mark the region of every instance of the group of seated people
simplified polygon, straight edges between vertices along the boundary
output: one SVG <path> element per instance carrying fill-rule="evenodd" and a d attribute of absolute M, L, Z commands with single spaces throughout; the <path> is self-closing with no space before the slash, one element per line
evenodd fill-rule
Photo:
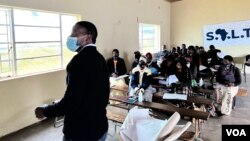
<path fill-rule="evenodd" d="M 203 47 L 199 47 L 191 45 L 186 49 L 186 45 L 182 44 L 181 50 L 180 47 L 174 48 L 170 51 L 166 50 L 166 46 L 164 46 L 164 50 L 160 52 L 155 55 L 149 52 L 143 55 L 138 51 L 134 52 L 135 58 L 134 62 L 133 62 L 129 71 L 127 71 L 126 66 L 124 59 L 119 57 L 119 52 L 116 48 L 112 52 L 112 58 L 107 60 L 107 64 L 110 76 L 113 77 L 117 77 L 126 74 L 130 75 L 129 86 L 130 89 L 129 96 L 138 95 L 141 91 L 144 95 L 144 100 L 148 101 L 152 101 L 153 94 L 156 92 L 156 88 L 151 87 L 151 84 L 158 83 L 153 78 L 156 76 L 161 76 L 166 78 L 171 75 L 175 75 L 179 81 L 177 83 L 183 87 L 193 88 L 192 81 L 196 81 L 198 83 L 201 78 L 207 76 L 211 76 L 214 72 L 216 75 L 216 84 L 215 88 L 216 104 L 215 104 L 221 114 L 229 115 L 231 113 L 233 97 L 235 96 L 238 90 L 238 87 L 241 83 L 241 74 L 239 69 L 234 65 L 232 56 L 228 55 L 223 56 L 219 56 L 220 50 L 216 49 L 212 44 L 207 52 Z M 201 65 L 207 68 L 202 70 L 199 69 Z M 212 72 L 210 68 L 212 68 L 217 71 Z"/>

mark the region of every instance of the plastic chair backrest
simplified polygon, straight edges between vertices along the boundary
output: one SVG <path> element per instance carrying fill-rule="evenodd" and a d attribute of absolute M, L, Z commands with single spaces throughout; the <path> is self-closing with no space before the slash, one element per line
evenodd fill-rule
<path fill-rule="evenodd" d="M 171 115 L 171 116 L 167 121 L 165 125 L 160 131 L 157 137 L 157 141 L 163 141 L 172 131 L 179 121 L 180 119 L 180 114 L 177 112 L 175 112 L 175 113 Z"/>
<path fill-rule="evenodd" d="M 250 54 L 249 54 L 247 55 L 246 56 L 246 60 L 245 60 L 247 63 L 248 59 L 250 59 Z"/>
<path fill-rule="evenodd" d="M 179 127 L 177 127 L 177 126 L 180 126 L 178 125 L 175 127 L 177 128 L 173 129 L 173 130 L 170 134 L 166 139 L 163 140 L 166 141 L 174 141 L 178 139 L 191 125 L 192 124 L 189 120 L 186 124 Z"/>

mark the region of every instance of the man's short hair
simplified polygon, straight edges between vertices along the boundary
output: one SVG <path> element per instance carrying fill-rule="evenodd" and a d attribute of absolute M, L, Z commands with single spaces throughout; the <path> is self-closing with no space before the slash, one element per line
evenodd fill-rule
<path fill-rule="evenodd" d="M 140 56 L 141 58 L 141 53 L 138 51 L 136 51 L 134 52 L 135 58 L 139 60 Z"/>
<path fill-rule="evenodd" d="M 211 45 L 209 46 L 210 50 L 216 49 L 215 48 L 215 46 L 213 45 Z"/>
<path fill-rule="evenodd" d="M 86 21 L 80 21 L 75 24 L 81 28 L 84 28 L 86 30 L 86 34 L 88 34 L 92 35 L 92 39 L 93 43 L 96 43 L 96 39 L 98 35 L 97 29 L 95 25 L 93 23 Z"/>
<path fill-rule="evenodd" d="M 233 61 L 233 57 L 229 55 L 225 55 L 227 56 L 224 56 L 224 59 L 229 60 L 227 61 L 231 62 Z"/>
<path fill-rule="evenodd" d="M 119 50 L 117 49 L 113 49 L 113 52 L 115 52 L 119 54 Z"/>

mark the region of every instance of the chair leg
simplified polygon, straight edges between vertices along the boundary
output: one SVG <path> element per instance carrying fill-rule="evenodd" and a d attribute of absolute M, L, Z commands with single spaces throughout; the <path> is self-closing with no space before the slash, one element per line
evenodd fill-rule
<path fill-rule="evenodd" d="M 244 66 L 244 72 L 245 82 L 246 84 L 246 76 L 245 65 Z"/>
<path fill-rule="evenodd" d="M 235 109 L 236 103 L 236 96 L 233 97 L 232 109 Z"/>

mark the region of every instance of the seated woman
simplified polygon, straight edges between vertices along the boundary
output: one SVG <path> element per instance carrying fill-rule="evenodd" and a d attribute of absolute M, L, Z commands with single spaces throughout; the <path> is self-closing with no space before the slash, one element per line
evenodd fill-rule
<path fill-rule="evenodd" d="M 221 114 L 228 115 L 230 114 L 232 109 L 232 105 L 233 97 L 237 94 L 239 87 L 239 86 L 241 83 L 241 75 L 240 71 L 237 67 L 233 65 L 233 57 L 229 55 L 226 55 L 223 59 L 223 65 L 220 66 L 217 72 L 216 79 L 217 84 L 215 88 L 216 98 L 217 98 L 217 102 L 215 106 L 217 106 L 217 110 L 221 112 Z"/>
<path fill-rule="evenodd" d="M 143 96 L 145 101 L 152 101 L 153 93 L 157 92 L 156 91 L 155 89 L 150 86 L 152 74 L 151 75 L 151 70 L 147 68 L 146 59 L 146 57 L 145 56 L 141 56 L 139 60 L 139 64 L 132 70 L 130 85 L 132 87 L 129 94 L 131 96 L 137 95 L 140 91 L 141 92 L 145 95 Z"/>
<path fill-rule="evenodd" d="M 191 74 L 190 70 L 187 66 L 186 64 L 187 64 L 185 60 L 181 59 L 180 59 L 176 61 L 176 66 L 175 70 L 176 68 L 175 74 L 179 81 L 182 87 L 188 86 L 189 88 L 191 85 Z"/>
<path fill-rule="evenodd" d="M 195 79 L 198 83 L 199 79 L 198 77 L 199 69 L 199 55 L 198 55 L 196 50 L 194 46 L 192 45 L 188 47 L 188 53 L 185 57 L 186 61 L 190 63 L 190 67 L 189 67 L 191 72 L 192 78 L 193 79 Z"/>
<path fill-rule="evenodd" d="M 167 56 L 166 57 L 166 58 L 162 63 L 160 68 L 161 76 L 167 77 L 168 76 L 174 74 L 175 68 L 175 63 L 176 65 L 175 58 L 173 55 L 169 55 Z"/>
<path fill-rule="evenodd" d="M 169 55 L 164 57 L 167 58 L 163 61 L 160 67 L 160 75 L 163 77 L 168 78 L 169 76 L 174 74 L 175 70 L 175 63 L 176 65 L 175 59 L 173 55 Z M 167 85 L 167 84 L 166 80 L 159 80 L 159 82 L 158 83 L 162 85 Z"/>
<path fill-rule="evenodd" d="M 168 81 L 169 88 L 171 89 L 170 93 L 174 93 L 175 92 L 180 93 L 184 93 L 184 90 L 186 95 L 191 87 L 191 74 L 190 70 L 187 66 L 187 62 L 183 59 L 185 58 L 180 58 L 176 60 L 175 70 L 173 75 L 172 75 L 173 77 L 169 76 L 167 80 Z M 169 79 L 173 79 L 174 76 L 175 75 L 176 80 L 174 83 L 173 80 L 168 80 Z"/>

